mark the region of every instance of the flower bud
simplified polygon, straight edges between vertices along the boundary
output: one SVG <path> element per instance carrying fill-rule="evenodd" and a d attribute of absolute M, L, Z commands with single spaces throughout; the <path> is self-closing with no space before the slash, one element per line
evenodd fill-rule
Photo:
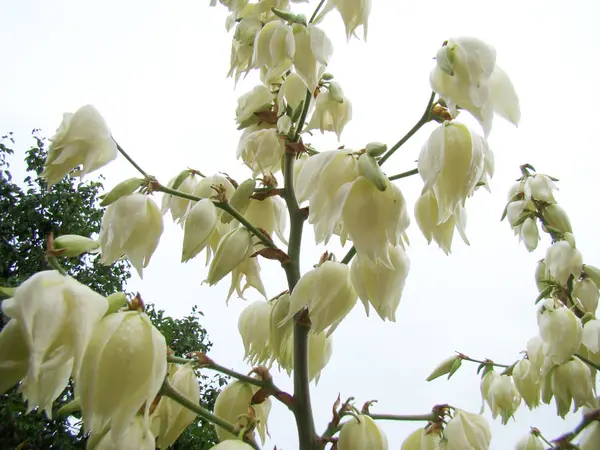
<path fill-rule="evenodd" d="M 236 189 L 229 201 L 230 205 L 241 214 L 245 212 L 251 200 L 250 198 L 254 193 L 256 182 L 254 179 L 250 178 L 243 181 Z M 233 218 L 227 211 L 223 211 L 221 218 L 221 223 L 230 223 Z"/>
<path fill-rule="evenodd" d="M 253 247 L 252 242 L 252 234 L 244 227 L 240 227 L 230 232 L 223 237 L 219 243 L 215 256 L 210 265 L 207 281 L 211 286 L 217 283 L 229 273 L 235 269 L 249 254 Z"/>
<path fill-rule="evenodd" d="M 550 204 L 557 203 L 553 195 L 553 190 L 557 189 L 555 184 L 547 175 L 537 174 L 536 175 L 528 177 L 525 182 L 524 191 L 526 201 L 527 200 L 534 200 L 543 201 Z"/>
<path fill-rule="evenodd" d="M 114 313 L 127 305 L 127 297 L 125 293 L 121 292 L 110 294 L 106 299 L 108 303 L 108 308 L 106 314 Z"/>
<path fill-rule="evenodd" d="M 368 316 L 370 303 L 383 320 L 395 321 L 395 315 L 410 268 L 410 262 L 404 250 L 399 245 L 390 249 L 390 259 L 392 263 L 391 267 L 384 265 L 381 261 L 373 262 L 359 253 L 355 258 L 350 268 L 352 284 L 363 304 Z"/>
<path fill-rule="evenodd" d="M 582 334 L 582 327 L 581 320 L 568 308 L 559 304 L 555 304 L 555 300 L 547 299 L 538 311 L 538 325 L 541 337 L 548 346 L 548 351 L 547 356 L 556 364 L 560 364 L 566 362 L 577 350 L 581 342 Z"/>
<path fill-rule="evenodd" d="M 541 377 L 540 372 L 540 368 L 538 367 L 528 359 L 522 359 L 513 367 L 512 376 L 517 390 L 529 408 L 531 410 L 539 406 L 540 402 Z"/>
<path fill-rule="evenodd" d="M 445 429 L 444 433 L 447 440 L 447 450 L 463 450 L 467 449 L 476 450 L 485 450 L 489 449 L 491 438 L 491 434 L 489 426 L 485 418 L 481 415 L 469 413 L 462 410 L 455 410 L 454 416 L 448 423 Z"/>
<path fill-rule="evenodd" d="M 420 428 L 407 437 L 402 443 L 401 450 L 439 450 L 441 447 L 441 438 L 439 432 L 435 432 L 435 430 L 428 430 L 424 428 Z"/>
<path fill-rule="evenodd" d="M 366 145 L 365 149 L 366 153 L 373 157 L 378 157 L 384 154 L 387 150 L 387 145 L 383 143 L 377 142 L 371 142 Z"/>
<path fill-rule="evenodd" d="M 341 321 L 349 312 L 357 301 L 357 295 L 350 281 L 350 270 L 347 265 L 333 261 L 326 261 L 318 267 L 308 272 L 301 277 L 291 294 L 290 307 L 287 317 L 278 325 L 282 326 L 304 307 L 308 307 L 313 333 L 319 333 L 330 327 L 326 335 L 331 334 Z M 332 290 L 332 286 L 337 287 Z"/>
<path fill-rule="evenodd" d="M 382 171 L 381 168 L 375 159 L 367 153 L 363 153 L 358 159 L 358 166 L 361 174 L 373 184 L 378 190 L 384 192 L 387 188 L 389 183 L 388 179 Z"/>
<path fill-rule="evenodd" d="M 555 398 L 558 416 L 564 417 L 569 413 L 572 401 L 575 405 L 575 410 L 585 405 L 591 405 L 595 399 L 594 392 L 594 384 L 590 368 L 582 361 L 578 358 L 574 358 L 563 364 L 556 366 L 552 371 L 551 388 Z"/>
<path fill-rule="evenodd" d="M 542 215 L 545 220 L 549 226 L 563 233 L 567 232 L 572 233 L 572 229 L 570 221 L 566 213 L 558 204 L 554 203 L 547 206 L 544 211 Z"/>
<path fill-rule="evenodd" d="M 357 417 L 351 416 L 348 421 L 343 424 L 340 431 L 337 446 L 337 450 L 362 450 L 366 449 L 375 450 L 388 450 L 388 442 L 385 434 L 372 418 L 366 415 L 359 414 Z"/>
<path fill-rule="evenodd" d="M 579 301 L 580 308 L 584 313 L 588 312 L 594 314 L 597 308 L 600 296 L 600 293 L 596 284 L 589 278 L 583 278 L 575 283 L 573 289 L 572 296 Z"/>
<path fill-rule="evenodd" d="M 549 272 L 554 279 L 560 284 L 564 286 L 571 275 L 577 279 L 580 275 L 582 271 L 582 258 L 581 253 L 565 240 L 555 242 L 547 251 L 546 256 L 546 265 Z"/>
<path fill-rule="evenodd" d="M 87 347 L 81 368 L 81 376 L 75 393 L 81 397 L 82 414 L 84 421 L 84 431 L 91 431 L 92 435 L 100 433 L 110 423 L 111 440 L 116 443 L 125 435 L 128 425 L 143 406 L 147 420 L 151 405 L 159 391 L 167 371 L 167 349 L 164 337 L 152 324 L 146 314 L 135 311 L 129 311 L 106 315 L 96 326 Z"/>
<path fill-rule="evenodd" d="M 582 343 L 589 351 L 596 354 L 600 353 L 600 320 L 596 319 L 592 319 L 583 325 Z"/>
<path fill-rule="evenodd" d="M 104 213 L 99 239 L 103 264 L 111 265 L 125 254 L 142 279 L 143 269 L 147 266 L 153 253 L 156 249 L 163 231 L 162 216 L 158 207 L 148 196 L 141 194 L 133 194 L 121 198 L 107 207 Z"/>
<path fill-rule="evenodd" d="M 159 430 L 157 434 L 158 442 L 158 448 L 165 449 L 173 445 L 179 437 L 194 420 L 197 414 L 170 398 L 163 396 L 153 414 L 153 419 L 158 420 L 159 426 Z M 200 394 L 200 388 L 192 364 L 177 367 L 173 374 L 169 376 L 169 381 L 174 388 L 192 402 L 196 404 L 199 402 Z"/>
<path fill-rule="evenodd" d="M 545 450 L 545 447 L 542 441 L 537 436 L 532 433 L 528 434 L 530 435 L 525 436 L 519 440 L 516 446 L 516 450 Z"/>
<path fill-rule="evenodd" d="M 240 315 L 238 321 L 238 330 L 242 338 L 245 350 L 244 359 L 248 361 L 251 365 L 263 365 L 267 363 L 273 355 L 273 351 L 270 344 L 270 321 L 272 306 L 270 302 L 266 301 L 256 301 L 247 306 Z"/>
<path fill-rule="evenodd" d="M 249 415 L 249 410 L 253 412 L 258 424 L 256 428 L 264 444 L 267 430 L 267 421 L 271 406 L 271 400 L 268 398 L 260 404 L 250 405 L 251 400 L 254 394 L 259 388 L 240 381 L 233 381 L 223 388 L 217 397 L 214 406 L 214 413 L 219 417 L 233 424 L 238 424 L 240 416 Z M 234 435 L 215 424 L 216 433 L 220 441 L 235 439 Z"/>
<path fill-rule="evenodd" d="M 536 287 L 537 287 L 539 293 L 543 292 L 548 287 L 551 280 L 551 276 L 547 269 L 546 263 L 544 259 L 541 259 L 536 267 L 535 276 Z"/>
<path fill-rule="evenodd" d="M 105 433 L 102 437 L 98 438 L 93 435 L 88 439 L 87 449 L 92 450 L 123 450 L 128 449 L 151 450 L 155 450 L 155 438 L 150 430 L 146 426 L 144 418 L 138 415 L 131 421 L 125 430 L 122 437 L 118 442 L 114 441 L 110 432 Z M 97 440 L 97 444 L 93 443 Z"/>
<path fill-rule="evenodd" d="M 53 245 L 56 250 L 65 250 L 58 256 L 75 257 L 87 252 L 92 252 L 100 247 L 100 245 L 98 241 L 83 236 L 75 235 L 63 235 L 54 239 Z"/>
<path fill-rule="evenodd" d="M 133 194 L 139 187 L 141 187 L 144 181 L 143 179 L 135 178 L 131 178 L 121 182 L 114 187 L 110 192 L 99 197 L 102 199 L 99 205 L 102 207 L 105 207 L 113 203 L 122 197 Z"/>
<path fill-rule="evenodd" d="M 194 204 L 185 218 L 184 227 L 184 236 L 181 261 L 185 263 L 200 253 L 209 243 L 210 237 L 216 227 L 217 219 L 217 211 L 212 200 L 204 198 Z"/>
<path fill-rule="evenodd" d="M 461 360 L 460 355 L 453 355 L 440 363 L 427 378 L 426 381 L 431 381 L 441 376 L 448 374 L 455 365 L 457 361 Z"/>
<path fill-rule="evenodd" d="M 540 239 L 539 232 L 536 220 L 530 217 L 523 222 L 521 227 L 520 234 L 520 239 L 522 239 L 525 245 L 526 249 L 530 252 L 534 251 L 537 247 L 538 243 Z"/>

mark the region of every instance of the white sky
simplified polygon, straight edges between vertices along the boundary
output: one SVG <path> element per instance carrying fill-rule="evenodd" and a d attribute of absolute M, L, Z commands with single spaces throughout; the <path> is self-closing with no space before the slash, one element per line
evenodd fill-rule
<path fill-rule="evenodd" d="M 497 47 L 498 61 L 512 79 L 521 99 L 522 121 L 518 129 L 497 118 L 489 142 L 496 155 L 496 174 L 491 183 L 492 195 L 480 190 L 468 203 L 470 248 L 455 239 L 453 255 L 446 257 L 436 246 L 429 247 L 414 223 L 409 227 L 411 271 L 395 323 L 382 323 L 376 315 L 366 319 L 360 303 L 334 334 L 334 354 L 312 394 L 317 430 L 325 429 L 336 394 L 356 397 L 359 406 L 366 400 L 379 399 L 372 412 L 406 414 L 427 413 L 435 403 L 448 403 L 476 413 L 480 409 L 479 382 L 475 365 L 466 364 L 452 380 L 423 381 L 436 364 L 457 350 L 476 358 L 488 357 L 509 364 L 518 358 L 528 339 L 536 333 L 534 269 L 548 245 L 547 239 L 530 255 L 500 220 L 509 185 L 519 176 L 519 165 L 528 162 L 561 180 L 558 201 L 569 213 L 584 262 L 600 266 L 600 242 L 597 237 L 595 193 L 600 189 L 597 108 L 592 94 L 598 80 L 600 40 L 596 23 L 600 10 L 596 1 L 409 1 L 374 0 L 368 43 L 353 40 L 347 45 L 340 18 L 334 12 L 324 25 L 336 48 L 328 71 L 334 74 L 354 106 L 354 117 L 341 137 L 347 148 L 358 148 L 371 141 L 396 142 L 420 117 L 429 97 L 428 75 L 436 50 L 446 38 L 458 35 L 474 35 Z M 2 69 L 0 73 L 0 132 L 14 131 L 22 151 L 29 145 L 28 134 L 34 127 L 51 136 L 65 113 L 90 102 L 101 111 L 119 142 L 143 168 L 165 182 L 188 165 L 209 174 L 222 169 L 241 180 L 250 174 L 235 157 L 238 135 L 233 118 L 237 97 L 258 82 L 254 76 L 237 86 L 227 78 L 230 38 L 224 30 L 225 8 L 210 8 L 205 0 L 131 1 L 22 0 L 0 2 L 0 42 Z M 246 303 L 235 299 L 225 308 L 228 279 L 213 289 L 201 284 L 207 273 L 202 256 L 184 265 L 179 264 L 183 232 L 169 222 L 160 245 L 141 282 L 135 273 L 129 287 L 174 316 L 184 316 L 196 303 L 205 314 L 204 325 L 215 345 L 211 356 L 222 364 L 246 372 L 236 318 Z M 507 427 L 494 421 L 492 450 L 513 448 L 515 441 L 535 425 L 550 439 L 572 428 L 579 419 L 579 413 L 564 421 L 555 415 L 553 405 L 530 412 L 523 405 Z M 264 448 L 297 449 L 293 416 L 276 403 L 269 423 L 272 439 Z M 385 165 L 388 175 L 413 168 L 421 146 L 435 125 L 425 127 Z M 108 187 L 137 174 L 123 158 L 102 170 Z M 270 297 L 285 289 L 285 277 L 276 265 L 263 264 L 263 279 Z M 420 425 L 414 423 L 382 422 L 392 448 L 398 448 L 404 437 Z M 314 249 L 311 232 L 307 229 L 302 264 L 307 271 L 324 249 Z M 411 209 L 422 185 L 418 177 L 399 181 Z M 305 138 L 321 150 L 336 148 L 334 138 Z M 285 390 L 292 387 L 285 374 L 274 373 L 276 383 Z M 334 245 L 327 247 L 341 257 L 345 254 Z"/>

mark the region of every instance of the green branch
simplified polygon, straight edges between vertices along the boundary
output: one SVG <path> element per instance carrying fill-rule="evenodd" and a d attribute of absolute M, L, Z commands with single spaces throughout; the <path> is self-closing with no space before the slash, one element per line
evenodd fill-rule
<path fill-rule="evenodd" d="M 392 181 L 408 177 L 415 175 L 419 173 L 417 168 L 411 170 L 394 175 L 388 177 L 390 181 Z"/>
<path fill-rule="evenodd" d="M 130 163 L 131 164 L 146 178 L 152 178 L 132 159 L 118 143 L 113 137 L 113 141 L 114 140 L 118 150 Z"/>
<path fill-rule="evenodd" d="M 47 260 L 50 266 L 56 270 L 62 275 L 64 276 L 68 276 L 68 272 L 62 267 L 55 256 L 47 256 Z"/>
<path fill-rule="evenodd" d="M 381 420 L 404 421 L 421 421 L 434 422 L 440 418 L 434 412 L 430 412 L 432 413 L 417 415 L 407 415 L 385 414 L 373 414 L 369 413 L 368 416 L 375 420 Z"/>
<path fill-rule="evenodd" d="M 484 364 L 490 366 L 495 366 L 497 367 L 508 368 L 512 366 L 508 365 L 496 363 L 492 360 L 484 360 L 484 361 L 471 358 L 459 352 L 458 351 L 458 355 L 461 360 L 463 360 L 481 364 Z"/>
<path fill-rule="evenodd" d="M 234 425 L 227 421 L 219 417 L 210 411 L 204 408 L 197 403 L 190 400 L 176 389 L 165 378 L 161 390 L 162 395 L 172 399 L 186 408 L 194 412 L 204 419 L 218 426 L 235 435 L 239 432 Z M 246 438 L 243 440 L 256 450 L 260 450 L 260 448 L 253 439 Z"/>
<path fill-rule="evenodd" d="M 309 21 L 309 23 L 313 23 L 317 17 L 318 14 L 325 2 L 325 0 L 321 0 L 314 11 Z"/>

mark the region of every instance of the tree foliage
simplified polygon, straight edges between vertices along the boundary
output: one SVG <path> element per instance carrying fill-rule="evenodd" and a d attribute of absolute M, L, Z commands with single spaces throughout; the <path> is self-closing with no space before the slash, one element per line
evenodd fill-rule
<path fill-rule="evenodd" d="M 34 143 L 24 156 L 26 175 L 22 184 L 16 182 L 10 167 L 10 159 L 14 154 L 14 140 L 12 134 L 4 135 L 0 142 L 0 250 L 0 285 L 15 287 L 37 272 L 50 269 L 45 256 L 46 241 L 50 232 L 57 236 L 68 234 L 96 237 L 100 229 L 103 211 L 97 206 L 103 185 L 97 181 L 81 181 L 72 174 L 49 189 L 40 177 L 46 155 L 45 140 L 38 134 L 38 130 L 33 130 Z M 84 449 L 85 439 L 77 417 L 48 419 L 43 413 L 35 411 L 29 413 L 16 387 L 0 397 L 0 449 Z M 153 322 L 165 337 L 168 344 L 177 355 L 193 351 L 208 352 L 211 346 L 206 330 L 200 324 L 202 313 L 194 306 L 190 315 L 179 319 L 170 317 L 149 304 L 146 311 Z M 130 266 L 125 260 L 107 267 L 102 265 L 97 255 L 86 254 L 79 257 L 61 258 L 61 265 L 77 280 L 104 295 L 124 290 L 130 275 Z M 199 421 L 189 427 L 173 448 L 178 449 L 207 449 L 216 443 L 216 435 L 212 426 Z M 225 378 L 198 373 L 201 385 L 201 405 L 212 410 L 220 386 L 225 383 Z M 73 399 L 72 384 L 59 397 L 57 408 Z M 8 320 L 0 313 L 0 330 Z"/>

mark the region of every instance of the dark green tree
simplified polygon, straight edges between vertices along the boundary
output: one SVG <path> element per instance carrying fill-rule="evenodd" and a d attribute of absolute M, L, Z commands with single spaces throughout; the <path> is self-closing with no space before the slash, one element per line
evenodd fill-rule
<path fill-rule="evenodd" d="M 37 272 L 50 269 L 45 254 L 46 241 L 50 232 L 57 236 L 71 234 L 93 237 L 99 233 L 103 213 L 98 205 L 103 185 L 95 180 L 82 182 L 71 174 L 49 189 L 40 177 L 46 156 L 45 141 L 34 129 L 33 134 L 34 144 L 26 153 L 25 160 L 26 176 L 21 184 L 14 181 L 8 160 L 14 155 L 12 134 L 1 137 L 0 145 L 0 285 L 15 287 Z M 35 411 L 26 415 L 26 408 L 16 387 L 0 397 L 0 449 L 85 449 L 85 438 L 82 434 L 77 417 L 47 419 L 43 413 Z M 129 263 L 122 261 L 110 266 L 102 265 L 97 255 L 86 254 L 79 257 L 60 259 L 60 263 L 70 275 L 103 295 L 125 290 L 130 273 Z M 174 319 L 149 304 L 147 311 L 152 321 L 165 336 L 169 346 L 179 355 L 192 351 L 208 352 L 211 346 L 206 330 L 200 324 L 201 312 L 194 307 L 191 314 L 181 319 Z M 208 449 L 218 441 L 212 425 L 198 421 L 189 427 L 173 448 L 180 449 Z M 222 376 L 209 376 L 198 373 L 201 386 L 201 404 L 211 410 L 220 387 L 226 382 Z M 57 407 L 72 400 L 72 386 L 68 386 L 57 402 Z M 8 320 L 0 313 L 0 330 Z"/>

